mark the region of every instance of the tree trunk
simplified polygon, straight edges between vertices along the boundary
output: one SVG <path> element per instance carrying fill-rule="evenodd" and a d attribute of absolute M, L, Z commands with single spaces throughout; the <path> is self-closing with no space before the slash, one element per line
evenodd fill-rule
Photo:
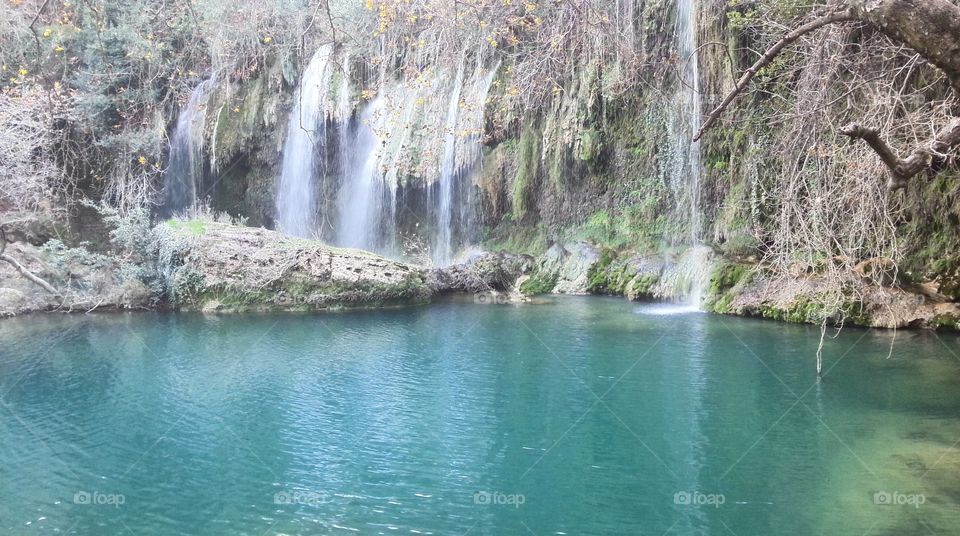
<path fill-rule="evenodd" d="M 846 0 L 855 18 L 876 27 L 892 38 L 913 48 L 924 58 L 944 71 L 950 80 L 955 90 L 960 94 L 960 7 L 947 0 Z"/>

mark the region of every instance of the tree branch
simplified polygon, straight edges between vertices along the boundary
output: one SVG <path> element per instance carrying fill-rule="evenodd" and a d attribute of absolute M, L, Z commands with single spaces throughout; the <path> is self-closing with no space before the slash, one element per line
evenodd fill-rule
<path fill-rule="evenodd" d="M 896 153 L 881 137 L 877 129 L 865 127 L 855 123 L 850 124 L 841 128 L 840 133 L 853 139 L 862 139 L 877 153 L 890 172 L 890 178 L 888 182 L 888 189 L 895 190 L 906 187 L 909 179 L 932 165 L 935 159 L 945 158 L 952 149 L 960 145 L 960 118 L 954 118 L 948 125 L 938 132 L 932 140 L 914 149 L 907 158 L 901 159 Z"/>
<path fill-rule="evenodd" d="M 32 34 L 35 40 L 37 57 L 36 60 L 36 66 L 38 69 L 41 62 L 41 46 L 39 37 L 36 31 L 35 26 L 44 10 L 49 2 L 49 0 L 44 0 L 28 27 Z"/>
<path fill-rule="evenodd" d="M 62 297 L 60 293 L 51 285 L 41 278 L 37 276 L 28 270 L 14 258 L 5 253 L 7 242 L 5 231 L 0 226 L 0 260 L 4 261 L 10 264 L 22 275 L 27 279 L 41 287 L 58 298 Z"/>
<path fill-rule="evenodd" d="M 694 137 L 693 141 L 698 141 L 706 131 L 710 129 L 729 106 L 749 84 L 752 79 L 760 70 L 766 66 L 787 46 L 803 36 L 825 26 L 835 23 L 856 20 L 855 16 L 848 8 L 829 13 L 799 27 L 788 33 L 764 53 L 762 57 L 746 70 L 736 84 L 733 90 L 727 96 L 718 107 L 713 110 Z"/>

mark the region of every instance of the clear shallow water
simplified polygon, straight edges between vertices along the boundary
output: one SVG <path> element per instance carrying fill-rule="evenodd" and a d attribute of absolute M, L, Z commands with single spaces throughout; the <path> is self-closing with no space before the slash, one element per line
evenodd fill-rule
<path fill-rule="evenodd" d="M 618 299 L 558 298 L 543 304 L 505 306 L 447 303 L 420 308 L 305 316 L 220 316 L 153 314 L 26 317 L 0 322 L 0 528 L 2 534 L 529 534 L 950 534 L 960 526 L 960 341 L 952 336 L 899 332 L 889 360 L 892 333 L 849 329 L 826 344 L 826 383 L 814 383 L 814 355 L 819 329 L 701 314 L 669 314 Z M 904 501 L 923 495 L 923 505 L 876 505 L 876 492 Z"/>

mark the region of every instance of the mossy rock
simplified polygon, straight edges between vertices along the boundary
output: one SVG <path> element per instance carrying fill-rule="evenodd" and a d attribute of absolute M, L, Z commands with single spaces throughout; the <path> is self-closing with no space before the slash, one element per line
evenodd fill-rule
<path fill-rule="evenodd" d="M 738 292 L 739 288 L 753 280 L 753 265 L 742 264 L 726 261 L 718 262 L 712 271 L 709 283 L 708 294 L 704 304 L 706 310 L 718 313 L 731 313 L 730 307 Z"/>
<path fill-rule="evenodd" d="M 534 295 L 551 293 L 556 286 L 559 278 L 559 272 L 536 271 L 525 281 L 520 286 L 519 291 L 526 295 Z"/>
<path fill-rule="evenodd" d="M 634 300 L 647 298 L 651 297 L 651 289 L 660 281 L 660 275 L 652 273 L 638 273 L 631 279 L 627 294 L 629 298 Z"/>

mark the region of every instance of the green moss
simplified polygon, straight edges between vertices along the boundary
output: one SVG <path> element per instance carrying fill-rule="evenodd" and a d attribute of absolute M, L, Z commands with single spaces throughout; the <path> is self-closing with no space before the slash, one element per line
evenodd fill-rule
<path fill-rule="evenodd" d="M 511 222 L 506 222 L 489 232 L 489 236 L 482 241 L 485 248 L 495 252 L 506 252 L 536 256 L 545 252 L 548 248 L 547 236 L 545 227 L 541 225 L 521 225 Z"/>
<path fill-rule="evenodd" d="M 525 281 L 520 286 L 520 292 L 526 295 L 536 295 L 550 293 L 556 286 L 559 276 L 559 272 L 552 272 L 536 271 Z"/>
<path fill-rule="evenodd" d="M 582 132 L 580 136 L 579 151 L 577 156 L 580 160 L 589 162 L 595 159 L 602 150 L 602 137 L 601 132 L 595 129 L 587 129 Z"/>
<path fill-rule="evenodd" d="M 954 300 L 960 300 L 960 234 L 956 230 L 960 222 L 960 173 L 946 169 L 928 181 L 913 181 L 907 191 L 905 202 L 905 223 L 898 228 L 901 241 L 907 248 L 900 267 L 909 280 L 920 282 L 940 280 L 940 292 Z"/>
<path fill-rule="evenodd" d="M 179 220 L 173 219 L 167 221 L 166 224 L 171 228 L 178 231 L 184 231 L 194 236 L 202 236 L 206 231 L 206 222 L 199 220 Z"/>
<path fill-rule="evenodd" d="M 542 137 L 538 129 L 531 126 L 526 128 L 520 138 L 519 165 L 513 183 L 511 191 L 512 209 L 513 220 L 519 222 L 524 218 L 529 208 L 532 187 L 538 175 L 541 157 L 541 141 Z"/>
<path fill-rule="evenodd" d="M 736 287 L 742 283 L 748 283 L 753 277 L 752 265 L 750 265 L 721 261 L 713 269 L 709 282 L 708 295 L 703 305 L 706 310 L 724 314 L 731 312 L 730 307 L 737 294 Z"/>
<path fill-rule="evenodd" d="M 709 290 L 710 294 L 719 295 L 732 288 L 745 279 L 751 274 L 751 266 L 726 262 L 721 262 L 716 265 L 711 275 Z"/>
<path fill-rule="evenodd" d="M 871 321 L 861 302 L 852 298 L 835 308 L 824 305 L 833 301 L 831 297 L 814 296 L 801 296 L 785 307 L 776 307 L 769 305 L 761 306 L 759 312 L 763 317 L 793 323 L 807 323 L 818 324 L 826 320 L 829 324 L 850 323 L 857 325 L 869 326 Z"/>
<path fill-rule="evenodd" d="M 593 294 L 608 294 L 612 292 L 612 283 L 608 269 L 612 263 L 616 256 L 615 252 L 609 249 L 603 249 L 599 260 L 588 269 L 587 276 L 588 282 L 587 287 L 587 291 Z"/>
<path fill-rule="evenodd" d="M 659 281 L 660 277 L 658 274 L 645 273 L 634 277 L 632 280 L 632 294 L 634 298 L 646 297 L 650 295 L 650 292 L 653 286 Z"/>
<path fill-rule="evenodd" d="M 960 316 L 948 313 L 936 315 L 930 322 L 930 325 L 938 329 L 953 329 L 960 330 Z"/>
<path fill-rule="evenodd" d="M 760 242 L 752 236 L 744 234 L 736 234 L 721 245 L 720 247 L 724 255 L 731 258 L 745 258 L 759 254 Z"/>

